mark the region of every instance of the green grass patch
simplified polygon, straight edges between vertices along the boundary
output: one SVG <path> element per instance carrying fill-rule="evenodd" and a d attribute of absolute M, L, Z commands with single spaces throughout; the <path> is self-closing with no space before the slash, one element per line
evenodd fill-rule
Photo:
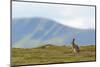
<path fill-rule="evenodd" d="M 36 48 L 25 48 L 27 49 L 23 48 L 12 48 L 12 65 L 20 65 L 35 64 L 45 64 L 49 63 L 47 64 L 52 63 L 56 63 L 65 62 L 63 63 L 67 62 L 65 63 L 69 62 L 73 62 L 88 61 L 93 61 L 97 60 L 95 58 L 95 46 L 91 45 L 92 46 L 80 46 L 80 53 L 77 55 L 74 54 L 71 47 L 69 46 L 55 46 L 51 45 L 49 46 L 44 46 Z"/>

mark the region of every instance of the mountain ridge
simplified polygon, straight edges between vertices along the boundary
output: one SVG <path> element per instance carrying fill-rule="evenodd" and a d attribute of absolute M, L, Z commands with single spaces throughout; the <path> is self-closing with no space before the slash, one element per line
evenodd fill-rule
<path fill-rule="evenodd" d="M 36 18 L 27 18 L 13 19 L 12 22 L 12 42 L 14 47 L 15 47 L 20 43 L 20 45 L 25 45 L 23 46 L 18 46 L 21 47 L 26 48 L 28 47 L 33 47 L 37 45 L 42 43 L 45 44 L 56 44 L 61 45 L 62 43 L 62 45 L 66 44 L 70 44 L 72 40 L 72 38 L 76 38 L 76 42 L 81 45 L 86 44 L 95 44 L 95 30 L 93 29 L 78 29 L 70 27 L 60 24 L 57 22 L 53 20 L 46 18 L 34 17 Z M 26 37 L 26 41 L 25 39 Z M 30 44 L 28 45 L 26 44 Z M 16 43 L 16 46 L 15 45 Z M 31 46 L 30 45 L 31 44 Z"/>

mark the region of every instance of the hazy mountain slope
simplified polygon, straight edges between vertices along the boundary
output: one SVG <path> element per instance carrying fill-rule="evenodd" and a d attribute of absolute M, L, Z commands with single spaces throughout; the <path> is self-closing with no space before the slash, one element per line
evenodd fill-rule
<path fill-rule="evenodd" d="M 13 19 L 12 22 L 12 43 L 13 45 L 11 46 L 16 47 L 21 47 L 25 48 L 36 47 L 41 45 L 50 43 L 51 44 L 61 45 L 70 44 L 72 40 L 73 36 L 74 37 L 76 38 L 76 42 L 80 45 L 88 45 L 95 44 L 95 30 L 90 29 L 86 30 L 81 29 L 77 29 L 62 25 L 53 20 L 50 20 L 50 19 L 35 17 L 37 18 L 27 18 Z"/>

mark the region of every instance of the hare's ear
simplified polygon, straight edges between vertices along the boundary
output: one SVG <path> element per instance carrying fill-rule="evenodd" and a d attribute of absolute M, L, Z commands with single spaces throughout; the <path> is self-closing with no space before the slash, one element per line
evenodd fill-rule
<path fill-rule="evenodd" d="M 75 39 L 76 38 L 73 38 L 73 42 Z"/>

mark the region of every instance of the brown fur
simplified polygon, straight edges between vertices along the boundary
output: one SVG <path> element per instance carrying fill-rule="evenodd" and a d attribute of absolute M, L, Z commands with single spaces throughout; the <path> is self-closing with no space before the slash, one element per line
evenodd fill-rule
<path fill-rule="evenodd" d="M 79 46 L 75 44 L 75 39 L 73 39 L 72 44 L 72 48 L 74 53 L 79 53 L 80 51 L 79 47 L 77 47 Z"/>

